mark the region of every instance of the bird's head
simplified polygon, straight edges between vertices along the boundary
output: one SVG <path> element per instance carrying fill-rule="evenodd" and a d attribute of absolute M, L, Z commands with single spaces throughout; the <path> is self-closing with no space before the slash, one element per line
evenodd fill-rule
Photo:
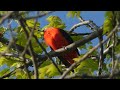
<path fill-rule="evenodd" d="M 45 29 L 44 27 L 44 32 L 54 30 L 59 28 L 53 27 L 46 27 Z"/>

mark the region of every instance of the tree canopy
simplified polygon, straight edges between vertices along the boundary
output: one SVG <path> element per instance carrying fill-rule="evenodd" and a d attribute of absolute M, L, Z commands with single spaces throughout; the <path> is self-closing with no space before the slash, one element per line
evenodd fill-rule
<path fill-rule="evenodd" d="M 72 18 L 76 17 L 79 21 L 80 22 L 72 26 L 70 30 L 66 30 L 66 25 L 59 16 L 51 15 L 50 14 L 57 11 L 0 11 L 0 78 L 3 79 L 51 79 L 55 78 L 64 79 L 70 79 L 75 78 L 73 79 L 95 78 L 108 78 L 119 79 L 120 77 L 120 68 L 119 70 L 120 61 L 119 63 L 120 57 L 120 32 L 119 34 L 120 29 L 119 25 L 120 21 L 120 12 L 118 11 L 106 11 L 104 17 L 105 18 L 104 22 L 102 26 L 98 26 L 91 20 L 85 20 L 81 15 L 82 11 L 68 11 L 66 15 L 67 17 Z M 49 47 L 45 44 L 43 37 L 44 33 L 44 29 L 51 26 L 63 29 L 71 36 L 74 41 L 73 43 L 67 46 L 66 45 L 66 50 L 64 47 L 54 51 L 49 51 Z M 57 57 L 58 56 L 65 53 L 75 49 L 77 48 L 80 50 L 86 50 L 86 52 L 85 53 L 81 53 L 79 57 L 78 58 L 74 58 L 75 63 L 70 66 L 69 68 L 65 68 L 65 67 L 60 61 Z M 92 32 L 88 33 L 79 33 L 75 32 L 75 29 L 80 27 L 84 25 Z M 48 24 L 43 27 L 41 27 L 41 23 L 38 19 L 43 17 L 45 16 L 48 15 L 46 19 L 48 23 Z M 94 47 L 92 40 L 98 38 L 98 44 Z M 62 73 L 62 74 L 59 72 L 58 67 Z M 70 72 L 74 69 L 75 72 Z M 12 25 L 14 24 L 15 26 Z"/>

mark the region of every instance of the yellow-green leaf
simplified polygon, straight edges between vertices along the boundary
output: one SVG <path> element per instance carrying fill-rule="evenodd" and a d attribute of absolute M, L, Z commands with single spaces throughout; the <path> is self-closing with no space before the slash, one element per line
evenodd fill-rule
<path fill-rule="evenodd" d="M 80 16 L 80 11 L 68 11 L 67 15 L 68 17 L 72 17 L 72 18 L 76 16 L 76 17 Z"/>
<path fill-rule="evenodd" d="M 105 34 L 107 32 L 111 31 L 113 29 L 112 18 L 108 18 L 104 21 L 103 30 L 103 34 Z"/>
<path fill-rule="evenodd" d="M 54 27 L 58 28 L 63 29 L 66 27 L 65 24 L 66 23 L 63 23 L 61 19 L 57 16 L 50 16 L 46 19 L 49 23 L 49 24 L 45 26 L 44 26 L 42 30 L 44 30 L 46 28 L 50 27 Z"/>
<path fill-rule="evenodd" d="M 45 75 L 47 77 L 51 77 L 55 76 L 60 75 L 60 74 L 56 68 L 53 64 L 49 64 L 51 65 L 48 65 L 39 69 L 40 74 L 40 78 L 45 78 Z M 60 69 L 60 66 L 59 67 Z"/>
<path fill-rule="evenodd" d="M 75 71 L 81 74 L 82 74 L 86 73 L 90 75 L 91 74 L 93 74 L 93 70 L 94 71 L 98 69 L 98 62 L 90 59 L 84 61 L 82 61 L 79 66 L 75 69 Z M 78 58 L 73 60 L 79 61 L 77 60 L 80 60 L 81 57 Z"/>

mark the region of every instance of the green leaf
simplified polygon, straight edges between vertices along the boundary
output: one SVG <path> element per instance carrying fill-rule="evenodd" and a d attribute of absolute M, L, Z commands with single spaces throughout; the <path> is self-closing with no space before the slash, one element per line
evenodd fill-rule
<path fill-rule="evenodd" d="M 0 72 L 0 76 L 2 76 L 8 72 L 9 70 L 9 68 L 5 68 L 1 71 Z"/>
<path fill-rule="evenodd" d="M 111 11 L 107 11 L 105 14 L 105 20 L 103 26 L 103 34 L 110 32 L 113 28 L 114 22 L 114 16 L 112 12 Z"/>
<path fill-rule="evenodd" d="M 14 27 L 14 31 L 18 32 L 16 33 L 21 33 L 23 30 L 24 29 L 20 26 L 19 26 L 15 28 Z"/>
<path fill-rule="evenodd" d="M 44 32 L 36 30 L 34 33 L 35 36 L 37 36 L 37 38 L 41 38 L 44 34 Z"/>
<path fill-rule="evenodd" d="M 4 57 L 0 57 L 0 66 L 3 66 L 1 65 L 6 64 L 6 59 Z"/>
<path fill-rule="evenodd" d="M 5 57 L 7 58 L 3 57 L 0 57 L 0 65 L 4 65 L 5 64 L 10 67 L 17 66 L 19 64 L 21 64 L 17 62 L 17 59 L 13 58 L 9 58 Z"/>
<path fill-rule="evenodd" d="M 69 11 L 67 15 L 68 17 L 72 17 L 72 19 L 75 15 L 75 12 L 73 11 Z"/>
<path fill-rule="evenodd" d="M 105 18 L 112 18 L 113 17 L 113 13 L 110 11 L 106 11 L 105 16 Z"/>
<path fill-rule="evenodd" d="M 79 17 L 81 12 L 79 11 L 76 12 L 76 17 Z"/>
<path fill-rule="evenodd" d="M 30 27 L 34 28 L 35 22 L 35 20 L 33 19 L 29 19 L 31 20 L 26 20 L 27 25 Z M 40 25 L 40 23 L 38 22 L 36 22 L 36 27 L 39 27 Z"/>
<path fill-rule="evenodd" d="M 40 68 L 43 67 L 44 67 L 51 64 L 51 61 L 49 60 L 44 61 L 41 65 Z"/>
<path fill-rule="evenodd" d="M 50 27 L 54 27 L 58 28 L 63 29 L 66 27 L 65 24 L 66 23 L 63 23 L 61 19 L 57 16 L 50 16 L 46 19 L 49 23 L 49 24 L 43 27 L 42 30 L 44 30 L 46 28 Z"/>
<path fill-rule="evenodd" d="M 0 28 L 0 33 L 2 33 L 3 34 L 6 30 L 6 28 L 2 26 Z"/>
<path fill-rule="evenodd" d="M 104 22 L 103 29 L 103 34 L 104 34 L 112 30 L 113 28 L 112 19 L 111 18 L 107 18 Z"/>
<path fill-rule="evenodd" d="M 2 43 L 0 43 L 0 44 L 0 52 L 4 52 L 7 48 L 5 45 L 4 47 Z"/>
<path fill-rule="evenodd" d="M 87 47 L 87 50 L 90 51 L 94 46 L 91 45 Z M 95 55 L 99 52 L 95 51 L 91 53 L 91 55 Z"/>
<path fill-rule="evenodd" d="M 16 43 L 22 46 L 24 46 L 26 44 L 27 40 L 26 40 L 24 32 L 22 32 L 18 34 L 17 37 L 17 42 Z"/>
<path fill-rule="evenodd" d="M 72 18 L 76 16 L 76 17 L 80 16 L 80 11 L 68 11 L 67 15 L 68 17 L 72 17 Z"/>
<path fill-rule="evenodd" d="M 57 16 L 50 16 L 46 19 L 49 23 L 52 22 L 62 22 L 62 20 Z"/>
<path fill-rule="evenodd" d="M 115 50 L 117 54 L 120 53 L 120 44 L 116 46 L 115 49 Z"/>
<path fill-rule="evenodd" d="M 75 41 L 82 40 L 83 38 L 83 36 L 72 36 L 72 39 Z"/>
<path fill-rule="evenodd" d="M 8 11 L 0 11 L 0 15 L 4 15 L 8 13 Z"/>
<path fill-rule="evenodd" d="M 85 37 L 81 36 L 72 36 L 72 39 L 75 41 L 81 40 Z M 86 49 L 86 45 L 83 45 L 78 48 L 82 49 L 84 49 L 82 48 Z"/>
<path fill-rule="evenodd" d="M 25 71 L 24 72 L 24 68 L 23 70 L 19 69 L 17 69 L 15 75 L 17 79 L 27 79 L 27 75 Z"/>
<path fill-rule="evenodd" d="M 81 74 L 85 74 L 92 75 L 94 73 L 92 72 L 98 69 L 98 62 L 91 59 L 87 59 L 89 60 L 82 61 L 80 65 L 75 69 L 75 71 Z M 82 55 L 78 58 L 76 59 L 79 60 L 81 60 L 79 59 L 83 56 Z"/>
<path fill-rule="evenodd" d="M 39 69 L 40 74 L 40 78 L 45 78 L 45 76 L 50 78 L 51 77 L 55 76 L 60 75 L 60 74 L 56 68 L 53 64 L 49 64 L 51 65 L 48 65 Z M 60 69 L 60 66 L 59 67 Z"/>

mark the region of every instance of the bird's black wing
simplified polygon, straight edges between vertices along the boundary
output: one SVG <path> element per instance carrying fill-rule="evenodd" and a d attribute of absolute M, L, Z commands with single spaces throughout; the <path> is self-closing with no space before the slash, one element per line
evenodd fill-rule
<path fill-rule="evenodd" d="M 67 39 L 70 44 L 74 42 L 70 35 L 66 32 L 64 30 L 61 29 L 59 30 L 62 34 L 64 38 L 65 36 L 66 41 Z M 79 55 L 80 55 L 78 51 L 78 49 L 76 49 L 76 51 L 78 54 Z"/>
<path fill-rule="evenodd" d="M 69 34 L 65 31 L 61 29 L 59 30 L 62 34 L 64 38 L 65 36 L 66 41 L 67 39 L 70 44 L 73 43 L 73 40 Z"/>

